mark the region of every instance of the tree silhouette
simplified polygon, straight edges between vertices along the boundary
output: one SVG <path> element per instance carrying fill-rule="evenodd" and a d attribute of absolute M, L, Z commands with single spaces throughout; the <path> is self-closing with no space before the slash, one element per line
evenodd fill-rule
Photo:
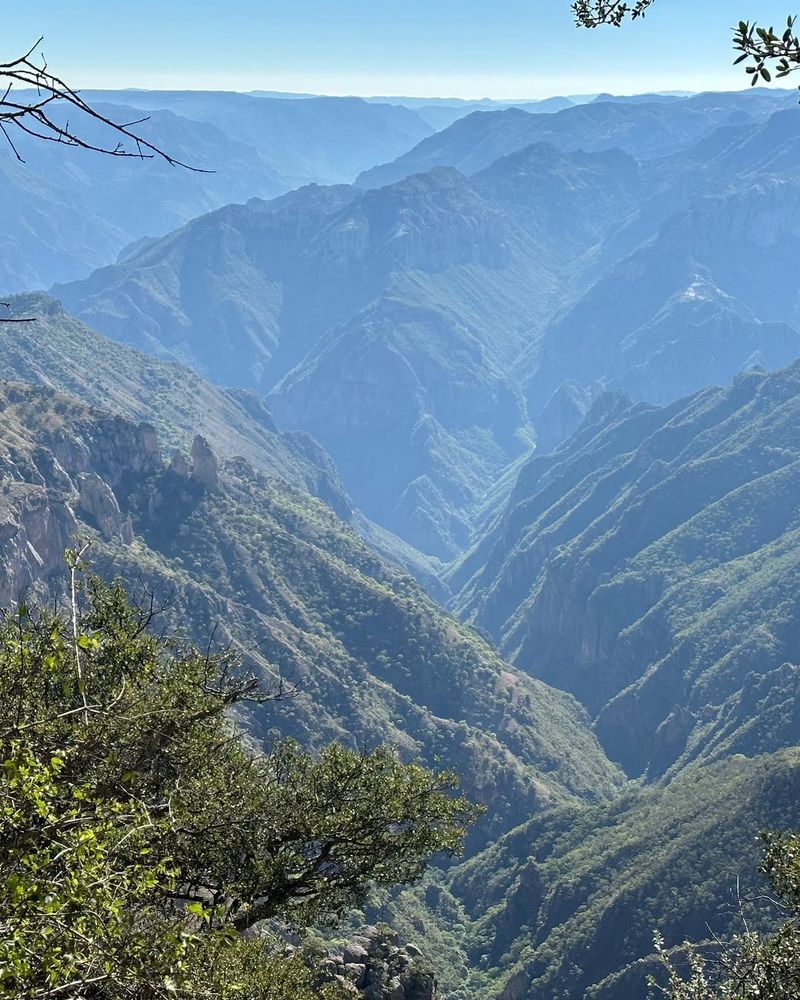
<path fill-rule="evenodd" d="M 145 117 L 129 122 L 115 121 L 91 106 L 77 91 L 50 70 L 43 54 L 36 55 L 43 38 L 39 39 L 27 52 L 7 62 L 0 63 L 0 130 L 18 160 L 24 160 L 14 141 L 16 130 L 36 139 L 84 149 L 116 157 L 130 157 L 142 159 L 158 158 L 173 166 L 178 166 L 195 171 L 199 169 L 180 161 L 141 135 L 135 128 L 149 119 Z M 86 127 L 92 123 L 102 125 L 108 133 L 108 142 L 92 139 Z"/>

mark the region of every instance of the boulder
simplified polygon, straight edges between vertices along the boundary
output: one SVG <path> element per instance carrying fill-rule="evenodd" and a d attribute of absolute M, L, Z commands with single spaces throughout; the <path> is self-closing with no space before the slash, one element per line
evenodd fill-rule
<path fill-rule="evenodd" d="M 369 953 L 366 947 L 357 940 L 353 940 L 344 948 L 343 957 L 345 964 L 349 965 L 354 964 L 366 964 L 369 959 Z"/>
<path fill-rule="evenodd" d="M 332 953 L 325 957 L 319 965 L 318 980 L 320 984 L 336 982 L 345 985 L 362 1000 L 443 1000 L 434 973 L 424 966 L 422 950 L 415 943 L 400 947 L 397 933 L 382 928 L 366 927 L 353 937 L 340 954 Z"/>

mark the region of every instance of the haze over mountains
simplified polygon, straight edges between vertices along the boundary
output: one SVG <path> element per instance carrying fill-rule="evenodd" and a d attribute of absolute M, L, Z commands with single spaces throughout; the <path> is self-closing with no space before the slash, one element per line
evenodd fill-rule
<path fill-rule="evenodd" d="M 153 91 L 148 90 L 82 91 L 99 113 L 117 122 L 150 118 L 140 126 L 141 134 L 183 162 L 212 174 L 188 174 L 157 161 L 149 163 L 100 160 L 89 154 L 41 147 L 23 135 L 15 142 L 24 164 L 12 156 L 2 159 L 3 261 L 0 265 L 0 286 L 14 293 L 80 277 L 92 268 L 113 262 L 128 244 L 142 238 L 158 236 L 213 208 L 256 196 L 270 198 L 306 183 L 348 183 L 376 163 L 405 153 L 422 139 L 474 110 L 510 106 L 501 102 L 431 101 L 400 98 L 370 99 L 205 91 Z M 544 113 L 572 105 L 567 97 L 514 105 Z M 109 139 L 109 131 L 98 124 L 89 125 L 88 138 Z"/>
<path fill-rule="evenodd" d="M 601 151 L 620 148 L 642 159 L 652 159 L 687 147 L 716 127 L 730 123 L 754 123 L 780 109 L 797 107 L 792 91 L 759 91 L 751 95 L 732 93 L 699 94 L 683 100 L 673 99 L 614 100 L 602 95 L 588 104 L 568 108 L 553 116 L 533 116 L 515 107 L 492 113 L 478 112 L 427 139 L 397 159 L 364 172 L 358 179 L 359 186 L 381 186 L 436 166 L 453 166 L 467 175 L 487 166 L 499 157 L 534 142 L 547 142 L 565 150 Z"/>
<path fill-rule="evenodd" d="M 191 167 L 211 173 L 194 173 L 172 167 L 162 161 L 112 160 L 76 150 L 51 149 L 23 136 L 17 144 L 24 165 L 9 157 L 2 158 L 2 204 L 6 223 L 2 243 L 4 264 L 0 264 L 0 285 L 12 293 L 82 276 L 96 266 L 112 263 L 127 244 L 145 237 L 156 237 L 211 209 L 255 196 L 274 197 L 306 182 L 349 182 L 379 157 L 399 155 L 434 130 L 414 112 L 403 107 L 369 103 L 357 98 L 316 98 L 292 101 L 221 92 L 154 92 L 138 91 L 84 91 L 82 95 L 110 120 L 125 122 L 149 118 L 139 126 L 142 136 Z M 99 124 L 91 124 L 86 136 L 101 143 L 109 140 L 109 131 Z"/>
<path fill-rule="evenodd" d="M 662 403 L 713 382 L 725 382 L 747 365 L 780 366 L 796 357 L 794 297 L 787 283 L 793 260 L 792 199 L 796 198 L 795 155 L 800 113 L 781 91 L 634 102 L 598 101 L 545 116 L 515 109 L 471 114 L 397 160 L 394 177 L 432 164 L 425 151 L 433 143 L 442 164 L 380 187 L 308 186 L 269 203 L 256 200 L 219 210 L 131 253 L 117 265 L 54 291 L 73 312 L 109 336 L 182 361 L 224 382 L 269 392 L 272 407 L 283 426 L 309 432 L 331 453 L 354 500 L 368 515 L 427 554 L 449 560 L 466 544 L 493 486 L 539 434 L 548 447 L 576 426 L 594 394 L 607 384 Z M 760 159 L 739 151 L 749 143 Z"/>
<path fill-rule="evenodd" d="M 732 872 L 757 866 L 755 835 L 763 825 L 796 826 L 798 795 L 800 592 L 800 300 L 797 295 L 800 123 L 796 92 L 758 90 L 732 94 L 647 95 L 474 110 L 466 103 L 181 92 L 99 92 L 88 95 L 116 115 L 152 110 L 151 134 L 172 153 L 203 167 L 223 152 L 227 169 L 198 175 L 151 163 L 84 160 L 30 150 L 30 165 L 1 159 L 8 219 L 4 265 L 11 316 L 37 322 L 0 327 L 0 596 L 9 605 L 25 590 L 57 591 L 64 545 L 76 529 L 94 538 L 98 568 L 173 594 L 172 620 L 198 642 L 215 626 L 261 677 L 298 680 L 301 693 L 287 706 L 254 708 L 244 719 L 256 741 L 288 733 L 313 746 L 331 738 L 366 746 L 388 739 L 404 756 L 454 767 L 488 811 L 471 836 L 468 857 L 407 894 L 382 896 L 360 918 L 389 921 L 409 938 L 423 936 L 450 1000 L 645 1000 L 656 927 L 673 943 L 732 927 L 727 901 Z"/>

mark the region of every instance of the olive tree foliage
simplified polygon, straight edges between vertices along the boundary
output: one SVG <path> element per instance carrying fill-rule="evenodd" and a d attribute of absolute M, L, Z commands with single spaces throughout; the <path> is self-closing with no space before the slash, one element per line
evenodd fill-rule
<path fill-rule="evenodd" d="M 733 48 L 738 54 L 735 59 L 736 64 L 747 62 L 746 71 L 754 85 L 760 80 L 770 82 L 774 76 L 781 79 L 800 68 L 800 39 L 795 31 L 796 17 L 789 15 L 784 26 L 777 31 L 772 27 L 767 28 L 751 21 L 740 21 L 733 29 Z M 627 20 L 636 20 L 644 16 L 655 0 L 574 0 L 572 8 L 578 27 L 594 28 L 604 25 L 619 27 Z"/>
<path fill-rule="evenodd" d="M 0 623 L 0 997 L 152 1000 L 177 996 L 271 1000 L 312 997 L 310 973 L 299 959 L 283 960 L 252 931 L 265 920 L 298 926 L 334 919 L 365 899 L 372 887 L 413 882 L 437 852 L 458 853 L 474 809 L 452 793 L 454 776 L 400 762 L 390 749 L 359 752 L 334 744 L 314 756 L 288 740 L 266 750 L 254 750 L 231 716 L 237 704 L 273 698 L 227 659 L 206 655 L 150 633 L 151 604 L 132 606 L 123 590 L 85 575 L 75 552 L 71 554 L 72 605 L 66 614 L 22 606 Z"/>
<path fill-rule="evenodd" d="M 656 936 L 656 946 L 665 974 L 665 985 L 653 986 L 654 993 L 672 1000 L 800 1000 L 800 834 L 765 833 L 763 837 L 766 849 L 761 869 L 770 887 L 753 900 L 740 903 L 741 934 L 729 942 L 714 941 L 704 948 L 687 945 L 676 954 L 666 950 L 662 937 Z M 766 905 L 778 922 L 778 929 L 768 936 L 751 930 L 747 909 L 749 902 Z"/>

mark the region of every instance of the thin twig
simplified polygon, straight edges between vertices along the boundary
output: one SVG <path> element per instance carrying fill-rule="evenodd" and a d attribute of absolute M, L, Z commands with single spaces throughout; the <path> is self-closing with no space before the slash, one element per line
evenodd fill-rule
<path fill-rule="evenodd" d="M 67 145 L 112 156 L 143 159 L 160 159 L 172 166 L 177 166 L 199 173 L 213 173 L 177 159 L 132 129 L 150 119 L 145 117 L 129 122 L 118 122 L 100 112 L 81 97 L 80 92 L 74 89 L 58 76 L 48 71 L 46 60 L 41 56 L 41 66 L 33 62 L 33 56 L 43 39 L 39 39 L 24 55 L 5 63 L 0 63 L 0 87 L 5 88 L 0 103 L 0 129 L 17 160 L 25 162 L 8 130 L 11 125 L 33 138 Z M 59 103 L 77 111 L 79 115 L 107 127 L 117 138 L 115 144 L 93 141 L 70 124 L 68 119 L 62 124 L 51 115 L 51 106 Z M 14 87 L 34 91 L 37 99 L 18 101 L 11 98 Z"/>

